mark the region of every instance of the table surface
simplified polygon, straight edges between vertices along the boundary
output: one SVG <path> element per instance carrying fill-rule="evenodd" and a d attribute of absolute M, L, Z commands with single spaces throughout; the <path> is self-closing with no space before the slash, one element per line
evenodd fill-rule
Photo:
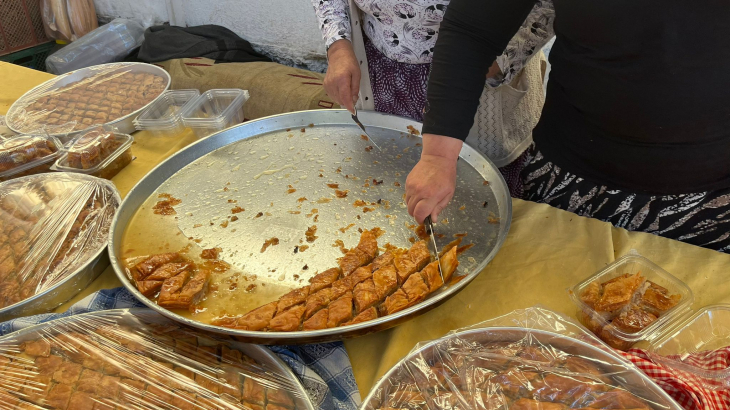
<path fill-rule="evenodd" d="M 379 377 L 409 352 L 416 343 L 441 337 L 451 330 L 473 325 L 517 309 L 540 304 L 550 309 L 575 317 L 576 309 L 568 297 L 567 289 L 633 249 L 687 283 L 695 294 L 693 309 L 712 304 L 730 303 L 730 281 L 725 280 L 730 267 L 730 256 L 648 234 L 624 231 L 600 221 L 582 217 L 541 204 L 514 200 L 512 228 L 499 254 L 474 281 L 457 295 L 437 308 L 393 329 L 346 341 L 358 386 L 364 397 Z M 136 159 L 112 180 L 123 196 L 154 166 L 195 140 L 191 132 L 164 141 L 145 132 L 136 132 L 133 150 Z M 51 75 L 0 62 L 0 78 L 5 80 L 0 92 L 0 114 L 4 114 L 15 100 L 32 87 L 52 77 Z M 56 311 L 64 311 L 73 303 L 100 289 L 122 286 L 110 266 L 85 290 Z"/>

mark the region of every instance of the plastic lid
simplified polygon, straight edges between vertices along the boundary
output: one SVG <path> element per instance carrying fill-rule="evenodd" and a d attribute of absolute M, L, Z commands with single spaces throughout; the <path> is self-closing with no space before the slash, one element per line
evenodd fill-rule
<path fill-rule="evenodd" d="M 29 135 L 14 137 L 0 142 L 0 178 L 6 178 L 20 173 L 42 164 L 50 162 L 59 156 L 62 145 L 55 137 L 51 137 L 47 135 Z"/>
<path fill-rule="evenodd" d="M 206 127 L 224 127 L 227 122 L 231 120 L 235 112 L 240 109 L 249 97 L 248 91 L 239 89 L 213 89 L 205 92 L 198 97 L 181 111 L 181 115 L 186 126 L 195 128 Z"/>
<path fill-rule="evenodd" d="M 686 319 L 680 322 L 672 329 L 666 332 L 659 338 L 648 346 L 648 350 L 652 358 L 670 368 L 688 372 L 704 378 L 724 380 L 725 385 L 730 386 L 730 368 L 719 368 L 720 361 L 714 360 L 716 356 L 723 354 L 722 349 L 730 348 L 730 304 L 722 304 L 704 307 Z"/>
<path fill-rule="evenodd" d="M 57 160 L 52 169 L 57 171 L 82 172 L 91 174 L 103 169 L 107 166 L 126 150 L 130 147 L 133 141 L 133 137 L 129 135 L 108 131 L 101 128 L 96 128 L 82 134 L 78 137 L 67 147 L 63 149 L 64 155 Z"/>
<path fill-rule="evenodd" d="M 200 94 L 199 90 L 193 89 L 187 90 L 173 90 L 167 91 L 140 113 L 140 114 L 134 121 L 135 126 L 138 130 L 149 129 L 167 129 L 175 126 L 177 121 L 181 121 L 180 113 L 186 106 L 194 101 Z"/>
<path fill-rule="evenodd" d="M 659 328 L 688 310 L 694 299 L 691 289 L 683 282 L 649 260 L 641 256 L 636 251 L 632 251 L 572 288 L 569 292 L 572 300 L 582 311 L 584 324 L 610 345 L 617 348 L 628 348 L 632 344 L 641 340 L 651 340 L 657 337 Z M 585 300 L 585 295 L 612 280 L 628 275 L 636 279 L 635 286 L 629 299 L 617 304 L 615 310 L 590 306 Z M 660 297 L 673 301 L 668 304 L 672 308 L 656 310 L 647 306 L 644 298 L 657 293 L 661 293 Z M 619 317 L 627 324 L 641 329 L 633 332 L 613 322 Z M 638 324 L 644 320 L 649 323 L 643 327 Z"/>

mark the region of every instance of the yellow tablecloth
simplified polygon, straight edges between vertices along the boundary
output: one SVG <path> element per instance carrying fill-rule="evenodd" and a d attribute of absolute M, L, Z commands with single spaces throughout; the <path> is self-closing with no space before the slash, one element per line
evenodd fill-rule
<path fill-rule="evenodd" d="M 566 289 L 631 250 L 635 249 L 685 282 L 693 289 L 695 296 L 694 308 L 717 303 L 730 303 L 730 282 L 726 279 L 730 268 L 730 255 L 723 254 L 647 234 L 628 232 L 599 221 L 581 217 L 543 205 L 517 200 L 513 204 L 513 221 L 508 239 L 495 259 L 473 282 L 457 295 L 439 307 L 394 329 L 346 341 L 358 385 L 364 397 L 378 378 L 407 353 L 417 342 L 438 338 L 451 330 L 477 323 L 516 309 L 541 304 L 556 311 L 574 315 L 575 310 L 567 296 Z M 133 152 L 137 159 L 112 180 L 123 195 L 155 165 L 194 140 L 192 135 L 185 135 L 173 141 L 160 141 L 143 132 L 135 133 Z M 4 83 L 0 89 L 0 114 L 4 113 L 12 102 L 30 88 L 47 79 L 49 75 L 0 63 L 0 78 Z M 107 269 L 91 286 L 58 310 L 63 312 L 71 304 L 97 290 L 121 285 L 111 269 Z"/>

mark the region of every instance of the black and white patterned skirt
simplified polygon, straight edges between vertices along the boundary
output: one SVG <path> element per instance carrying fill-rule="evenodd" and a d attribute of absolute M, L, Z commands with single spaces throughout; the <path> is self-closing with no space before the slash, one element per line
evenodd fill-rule
<path fill-rule="evenodd" d="M 529 151 L 530 157 L 521 175 L 524 188 L 523 199 L 546 204 L 581 215 L 612 223 L 614 226 L 630 230 L 650 233 L 722 252 L 730 251 L 730 189 L 678 195 L 652 195 L 627 192 L 594 183 L 562 169 L 548 160 L 533 146 Z"/>

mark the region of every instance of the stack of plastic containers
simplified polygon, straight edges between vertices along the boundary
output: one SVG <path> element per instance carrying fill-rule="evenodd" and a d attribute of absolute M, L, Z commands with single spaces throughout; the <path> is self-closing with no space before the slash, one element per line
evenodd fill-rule
<path fill-rule="evenodd" d="M 193 89 L 187 90 L 169 90 L 164 93 L 148 107 L 135 119 L 134 123 L 137 130 L 146 130 L 159 137 L 172 136 L 182 133 L 186 128 L 181 117 L 181 111 L 200 96 L 200 91 Z"/>
<path fill-rule="evenodd" d="M 244 117 L 243 106 L 249 97 L 248 91 L 237 89 L 212 89 L 202 94 L 192 102 L 181 109 L 181 114 L 184 124 L 192 129 L 199 138 L 202 138 L 232 126 L 244 122 Z"/>

